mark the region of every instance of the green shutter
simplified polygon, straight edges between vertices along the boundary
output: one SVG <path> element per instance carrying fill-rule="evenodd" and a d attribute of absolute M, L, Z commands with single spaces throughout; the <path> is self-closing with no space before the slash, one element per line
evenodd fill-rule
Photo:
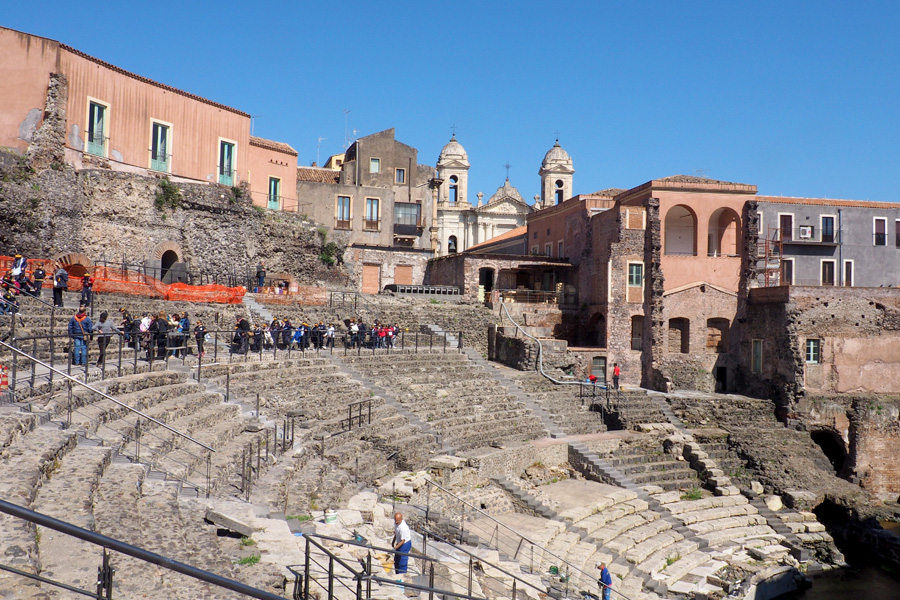
<path fill-rule="evenodd" d="M 222 141 L 220 145 L 219 170 L 219 184 L 234 186 L 234 144 Z"/>
<path fill-rule="evenodd" d="M 169 172 L 168 151 L 168 127 L 158 123 L 153 123 L 152 134 L 153 136 L 151 150 L 151 169 L 156 171 L 165 172 Z"/>

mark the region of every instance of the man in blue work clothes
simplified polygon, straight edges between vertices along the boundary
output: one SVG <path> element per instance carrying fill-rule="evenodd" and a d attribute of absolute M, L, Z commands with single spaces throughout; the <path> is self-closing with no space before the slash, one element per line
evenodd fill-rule
<path fill-rule="evenodd" d="M 610 600 L 611 594 L 611 589 L 612 581 L 611 576 L 604 562 L 600 562 L 597 567 L 600 571 L 600 577 L 599 582 L 602 593 L 602 600 Z"/>
<path fill-rule="evenodd" d="M 88 360 L 87 353 L 87 337 L 93 333 L 93 324 L 90 318 L 86 314 L 86 310 L 82 305 L 74 316 L 69 320 L 68 331 L 69 336 L 73 341 L 73 353 L 72 362 L 76 365 L 86 365 Z"/>
<path fill-rule="evenodd" d="M 394 516 L 395 528 L 394 532 L 393 547 L 396 551 L 394 559 L 394 569 L 396 574 L 403 574 L 407 572 L 409 555 L 408 554 L 411 550 L 411 533 L 409 528 L 403 519 L 402 513 L 396 512 Z"/>

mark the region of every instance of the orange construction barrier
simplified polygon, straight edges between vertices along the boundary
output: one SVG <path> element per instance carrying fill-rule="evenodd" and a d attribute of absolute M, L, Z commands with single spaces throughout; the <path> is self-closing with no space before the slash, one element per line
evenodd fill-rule
<path fill-rule="evenodd" d="M 9 387 L 7 371 L 6 367 L 0 366 L 0 392 L 7 391 Z"/>
<path fill-rule="evenodd" d="M 119 268 L 98 266 L 87 269 L 95 280 L 93 287 L 94 292 L 131 295 L 189 302 L 240 304 L 246 291 L 243 286 L 233 287 L 213 285 L 194 286 L 182 283 L 166 284 L 141 272 L 125 270 Z M 53 275 L 53 261 L 29 258 L 28 273 L 39 263 L 44 264 L 47 275 L 44 287 L 52 287 Z M 83 288 L 80 276 L 74 276 L 70 270 L 68 291 L 79 291 Z M 0 255 L 0 269 L 11 266 L 13 258 Z M 80 272 L 85 272 L 84 267 L 78 264 Z"/>

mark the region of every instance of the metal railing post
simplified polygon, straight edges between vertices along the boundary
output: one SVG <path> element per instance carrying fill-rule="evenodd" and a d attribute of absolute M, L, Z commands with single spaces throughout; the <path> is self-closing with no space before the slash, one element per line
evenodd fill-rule
<path fill-rule="evenodd" d="M 304 584 L 303 588 L 304 592 L 303 596 L 305 600 L 309 600 L 310 576 L 310 564 L 311 560 L 310 551 L 311 550 L 309 538 L 305 538 L 306 544 L 304 572 Z"/>

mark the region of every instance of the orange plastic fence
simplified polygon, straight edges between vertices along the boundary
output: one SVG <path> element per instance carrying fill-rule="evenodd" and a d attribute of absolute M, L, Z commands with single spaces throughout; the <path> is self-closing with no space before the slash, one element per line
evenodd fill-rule
<path fill-rule="evenodd" d="M 71 273 L 68 286 L 69 291 L 81 291 L 82 285 L 80 277 L 71 277 L 72 267 L 78 267 L 79 272 L 90 272 L 95 280 L 93 288 L 95 292 L 131 295 L 181 301 L 209 303 L 241 303 L 246 292 L 244 286 L 230 287 L 215 284 L 198 286 L 194 286 L 182 283 L 166 284 L 141 272 L 101 266 L 85 268 L 81 265 L 63 265 Z M 38 259 L 28 259 L 28 268 L 29 274 L 39 264 L 43 265 L 47 275 L 44 287 L 52 287 L 54 264 L 52 260 Z M 5 273 L 11 269 L 13 257 L 0 256 L 0 273 Z"/>

